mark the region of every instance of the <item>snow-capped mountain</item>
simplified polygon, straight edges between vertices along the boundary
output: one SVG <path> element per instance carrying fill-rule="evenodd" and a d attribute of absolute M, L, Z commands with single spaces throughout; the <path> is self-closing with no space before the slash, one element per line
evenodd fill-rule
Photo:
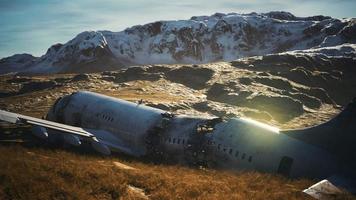
<path fill-rule="evenodd" d="M 82 71 L 100 71 L 134 65 L 147 64 L 199 63 L 204 63 L 216 61 L 231 61 L 242 57 L 309 49 L 311 54 L 314 51 L 322 52 L 322 49 L 340 49 L 344 44 L 352 44 L 356 43 L 356 19 L 337 19 L 325 16 L 297 17 L 287 12 L 270 12 L 259 14 L 255 13 L 245 14 L 230 13 L 226 14 L 219 13 L 209 16 L 195 16 L 188 20 L 162 21 L 132 27 L 120 32 L 102 31 L 91 31 L 83 32 L 65 44 L 55 44 L 48 49 L 47 53 L 39 58 L 35 58 L 31 56 L 26 56 L 20 61 L 11 59 L 17 55 L 0 60 L 0 73 L 12 71 L 21 71 L 37 73 L 45 72 Z M 330 57 L 332 50 L 325 50 Z M 348 45 L 348 48 L 354 48 L 354 45 Z M 28 60 L 25 65 L 23 59 Z M 338 45 L 338 48 L 330 48 Z"/>

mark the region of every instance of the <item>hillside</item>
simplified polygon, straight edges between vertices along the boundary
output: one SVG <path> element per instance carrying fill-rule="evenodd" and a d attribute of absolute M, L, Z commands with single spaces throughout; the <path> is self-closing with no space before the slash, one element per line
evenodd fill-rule
<path fill-rule="evenodd" d="M 242 173 L 236 173 L 186 167 L 182 166 L 163 164 L 159 165 L 140 160 L 133 160 L 122 155 L 116 155 L 109 157 L 103 157 L 91 152 L 85 152 L 74 149 L 52 148 L 41 145 L 33 146 L 26 144 L 11 144 L 1 141 L 0 150 L 0 170 L 0 199 L 131 199 L 240 199 L 312 199 L 300 191 L 314 183 L 310 180 L 290 180 L 279 176 L 254 172 Z M 340 199 L 348 196 L 342 195 Z M 0 139 L 4 139 L 3 134 Z"/>

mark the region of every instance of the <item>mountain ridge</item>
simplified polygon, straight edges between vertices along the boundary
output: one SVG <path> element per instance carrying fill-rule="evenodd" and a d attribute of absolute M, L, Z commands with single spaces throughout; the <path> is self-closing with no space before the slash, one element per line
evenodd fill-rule
<path fill-rule="evenodd" d="M 135 65 L 154 64 L 182 64 L 186 63 L 193 64 L 206 63 L 218 61 L 230 61 L 245 57 L 263 55 L 298 50 L 301 54 L 303 50 L 326 48 L 343 45 L 355 54 L 356 32 L 356 19 L 352 18 L 346 19 L 337 19 L 326 16 L 297 17 L 290 13 L 281 11 L 276 11 L 267 13 L 252 13 L 246 14 L 230 13 L 226 14 L 216 13 L 210 16 L 193 16 L 188 20 L 158 21 L 142 25 L 137 25 L 118 32 L 106 31 L 86 31 L 79 34 L 71 40 L 64 44 L 56 44 L 51 46 L 43 56 L 37 58 L 27 56 L 21 59 L 27 64 L 23 67 L 23 62 L 19 62 L 11 56 L 0 60 L 0 74 L 12 72 L 35 73 L 83 72 L 113 70 Z M 318 52 L 327 56 L 333 56 L 332 52 L 323 50 Z M 312 50 L 304 53 L 313 53 Z"/>

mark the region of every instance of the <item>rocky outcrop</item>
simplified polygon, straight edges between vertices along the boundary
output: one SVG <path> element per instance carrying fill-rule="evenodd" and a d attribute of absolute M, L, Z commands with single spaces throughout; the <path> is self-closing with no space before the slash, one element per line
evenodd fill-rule
<path fill-rule="evenodd" d="M 192 67 L 188 66 L 184 66 L 177 69 L 169 70 L 171 71 L 166 72 L 166 76 L 169 81 L 180 83 L 188 87 L 195 89 L 201 89 L 205 88 L 208 81 L 213 77 L 214 73 L 214 71 L 208 68 L 200 67 L 193 65 Z"/>
<path fill-rule="evenodd" d="M 283 96 L 263 95 L 257 95 L 248 99 L 247 105 L 250 107 L 260 110 L 265 111 L 269 113 L 273 116 L 275 120 L 282 122 L 291 120 L 291 119 L 304 113 L 303 104 L 301 101 L 292 98 L 288 96 Z"/>

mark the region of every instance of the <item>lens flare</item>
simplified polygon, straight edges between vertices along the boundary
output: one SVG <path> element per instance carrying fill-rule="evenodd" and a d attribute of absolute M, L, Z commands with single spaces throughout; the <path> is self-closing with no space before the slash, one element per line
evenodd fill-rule
<path fill-rule="evenodd" d="M 263 123 L 249 118 L 240 118 L 242 121 L 252 124 L 261 128 L 263 128 L 271 131 L 277 134 L 279 134 L 279 130 L 280 132 L 279 128 Z"/>

